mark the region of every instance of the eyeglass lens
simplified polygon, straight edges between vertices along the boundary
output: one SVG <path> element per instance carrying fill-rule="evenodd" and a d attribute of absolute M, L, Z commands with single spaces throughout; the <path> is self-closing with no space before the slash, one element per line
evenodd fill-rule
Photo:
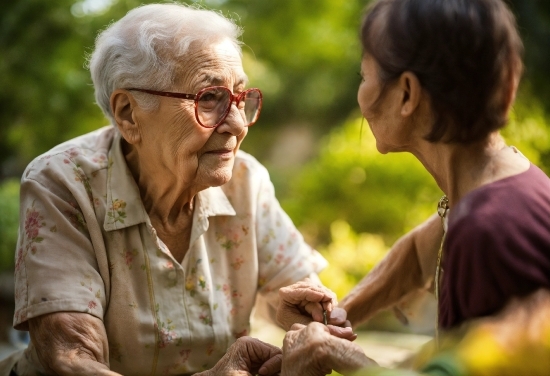
<path fill-rule="evenodd" d="M 214 127 L 221 123 L 229 111 L 231 104 L 231 93 L 227 88 L 217 87 L 201 92 L 197 100 L 197 111 L 198 119 L 203 126 Z M 244 93 L 244 97 L 238 102 L 238 108 L 241 112 L 246 127 L 256 121 L 261 103 L 261 94 L 256 90 L 249 90 Z"/>

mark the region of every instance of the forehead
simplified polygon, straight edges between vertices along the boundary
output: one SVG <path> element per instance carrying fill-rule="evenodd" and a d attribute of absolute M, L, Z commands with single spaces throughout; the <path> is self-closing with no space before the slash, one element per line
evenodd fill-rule
<path fill-rule="evenodd" d="M 183 60 L 180 71 L 175 80 L 187 89 L 194 90 L 214 85 L 226 86 L 231 88 L 245 85 L 247 81 L 247 77 L 243 69 L 241 56 L 237 48 L 228 38 L 224 40 L 206 44 L 197 44 L 190 47 L 189 52 Z"/>

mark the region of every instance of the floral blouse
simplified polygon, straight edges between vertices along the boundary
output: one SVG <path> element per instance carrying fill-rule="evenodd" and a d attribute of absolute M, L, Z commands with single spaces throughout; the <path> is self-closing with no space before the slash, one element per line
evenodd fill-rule
<path fill-rule="evenodd" d="M 278 289 L 320 271 L 327 262 L 307 245 L 277 201 L 267 170 L 252 157 L 241 151 L 237 152 L 232 178 L 225 186 L 206 189 L 196 196 L 190 246 L 181 264 L 174 259 L 166 246 L 157 236 L 142 202 L 138 188 L 126 164 L 121 148 L 121 137 L 116 129 L 110 126 L 64 143 L 35 159 L 24 172 L 21 187 L 21 219 L 15 270 L 15 310 L 14 327 L 27 330 L 29 318 L 53 312 L 86 312 L 103 320 L 108 338 L 111 369 L 125 375 L 188 374 L 211 368 L 237 338 L 249 334 L 250 316 L 258 293 L 265 296 L 275 305 Z M 40 368 L 31 344 L 20 366 Z"/>

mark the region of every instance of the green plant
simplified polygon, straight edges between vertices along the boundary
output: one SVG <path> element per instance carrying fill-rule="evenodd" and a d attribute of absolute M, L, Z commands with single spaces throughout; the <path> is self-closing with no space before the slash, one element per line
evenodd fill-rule
<path fill-rule="evenodd" d="M 402 234 L 421 222 L 434 212 L 436 204 L 441 196 L 441 192 L 423 166 L 409 153 L 396 153 L 381 155 L 376 148 L 375 140 L 367 126 L 361 131 L 361 119 L 354 117 L 341 127 L 333 130 L 323 141 L 318 157 L 303 168 L 298 178 L 291 183 L 290 193 L 281 203 L 311 244 L 317 247 L 330 242 L 330 226 L 336 220 L 345 220 L 355 232 L 377 234 L 381 235 L 386 243 L 391 244 Z"/>
<path fill-rule="evenodd" d="M 330 225 L 331 243 L 326 246 L 320 247 L 319 250 L 322 253 L 329 263 L 328 267 L 320 273 L 320 278 L 324 285 L 329 286 L 336 293 L 339 298 L 343 298 L 357 283 L 365 275 L 365 270 L 369 270 L 380 261 L 385 255 L 388 249 L 383 239 L 380 235 L 365 233 L 355 233 L 348 223 L 342 220 L 336 220 Z"/>
<path fill-rule="evenodd" d="M 14 257 L 16 248 L 17 240 L 19 217 L 19 183 L 16 179 L 11 179 L 0 183 L 0 271 L 8 270 L 12 270 L 14 266 Z"/>

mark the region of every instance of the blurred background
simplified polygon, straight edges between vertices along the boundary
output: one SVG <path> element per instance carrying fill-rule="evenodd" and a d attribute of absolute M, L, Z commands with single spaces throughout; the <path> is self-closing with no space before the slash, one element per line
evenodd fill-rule
<path fill-rule="evenodd" d="M 361 52 L 357 35 L 361 17 L 368 0 L 204 0 L 186 2 L 221 11 L 243 27 L 243 62 L 252 87 L 260 87 L 264 94 L 264 107 L 259 122 L 251 129 L 241 148 L 256 157 L 269 169 L 281 204 L 310 243 L 329 260 L 330 265 L 321 275 L 322 281 L 342 298 L 383 256 L 396 239 L 433 213 L 441 192 L 419 163 L 408 154 L 379 155 L 367 123 L 362 123 L 356 100 Z M 108 124 L 94 100 L 86 58 L 91 51 L 98 31 L 122 16 L 130 9 L 150 1 L 124 0 L 18 0 L 4 3 L 0 19 L 0 341 L 8 340 L 13 306 L 13 272 L 19 211 L 19 178 L 29 161 L 58 143 Z M 507 2 L 516 15 L 525 46 L 525 73 L 509 124 L 504 133 L 508 143 L 517 146 L 531 161 L 550 174 L 550 10 L 550 2 L 546 0 L 514 0 Z M 407 331 L 388 315 L 381 315 L 369 324 L 371 329 Z"/>

